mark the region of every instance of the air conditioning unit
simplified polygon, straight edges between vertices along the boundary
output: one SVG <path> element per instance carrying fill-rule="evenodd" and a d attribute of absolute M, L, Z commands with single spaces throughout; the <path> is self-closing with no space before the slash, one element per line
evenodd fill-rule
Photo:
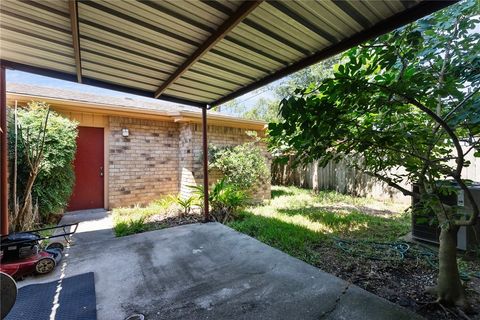
<path fill-rule="evenodd" d="M 440 229 L 436 221 L 436 217 L 433 212 L 427 213 L 416 213 L 413 209 L 412 220 L 412 237 L 417 240 L 438 244 L 439 243 Z M 476 249 L 480 244 L 480 217 L 475 226 L 460 227 L 457 236 L 457 249 L 467 251 Z M 459 212 L 469 216 L 472 212 L 472 204 L 467 197 L 465 197 L 464 192 L 457 186 L 458 190 L 457 194 L 446 195 L 442 197 L 442 202 L 448 205 L 457 206 L 459 207 Z M 474 183 L 469 188 L 473 195 L 476 204 L 480 207 L 480 183 Z M 418 200 L 412 197 L 412 207 L 415 208 L 415 206 L 418 202 Z M 414 185 L 413 190 L 418 192 L 418 186 Z"/>

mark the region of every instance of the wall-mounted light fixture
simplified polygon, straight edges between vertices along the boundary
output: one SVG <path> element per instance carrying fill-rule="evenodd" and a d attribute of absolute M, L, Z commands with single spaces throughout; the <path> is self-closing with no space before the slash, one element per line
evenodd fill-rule
<path fill-rule="evenodd" d="M 129 136 L 129 129 L 127 128 L 123 128 L 122 131 L 122 136 L 125 137 L 125 138 Z"/>

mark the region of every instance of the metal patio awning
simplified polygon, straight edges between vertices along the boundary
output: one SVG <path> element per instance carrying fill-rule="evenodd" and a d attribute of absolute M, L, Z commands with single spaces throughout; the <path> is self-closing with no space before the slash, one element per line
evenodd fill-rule
<path fill-rule="evenodd" d="M 372 38 L 390 31 L 449 5 L 457 1 L 401 0 L 358 0 L 254 1 L 206 1 L 184 0 L 160 1 L 132 0 L 1 0 L 0 5 L 0 203 L 0 234 L 8 234 L 8 185 L 5 68 L 16 69 L 61 79 L 202 107 L 204 214 L 208 221 L 208 191 L 207 106 L 215 106 L 253 90 Z"/>
<path fill-rule="evenodd" d="M 5 0 L 0 2 L 0 57 L 5 67 L 116 90 L 198 106 L 217 105 L 269 83 L 371 38 L 392 30 L 449 5 L 455 1 L 388 0 L 356 1 L 311 0 L 307 1 L 184 1 L 105 0 L 85 1 L 39 0 Z"/>

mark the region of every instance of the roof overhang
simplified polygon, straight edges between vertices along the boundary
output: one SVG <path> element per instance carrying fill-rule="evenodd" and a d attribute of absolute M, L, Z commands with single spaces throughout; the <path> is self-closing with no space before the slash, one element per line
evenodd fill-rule
<path fill-rule="evenodd" d="M 7 93 L 7 104 L 13 106 L 16 101 L 21 104 L 25 104 L 31 101 L 39 101 L 47 103 L 52 106 L 55 110 L 65 112 L 90 113 L 111 116 L 118 116 L 148 119 L 160 121 L 168 121 L 182 123 L 202 123 L 202 115 L 200 110 L 197 112 L 185 110 L 177 111 L 167 111 L 157 110 L 138 107 L 126 106 L 110 104 L 94 103 L 83 101 L 68 100 L 42 96 L 13 93 Z M 209 111 L 209 125 L 214 125 L 226 127 L 231 127 L 259 131 L 263 131 L 267 128 L 264 121 L 239 118 Z"/>
<path fill-rule="evenodd" d="M 62 1 L 58 0 L 32 1 L 13 0 L 0 2 L 1 62 L 5 67 L 143 96 L 201 107 L 218 105 L 389 31 L 395 29 L 445 7 L 457 1 L 402 0 L 330 1 L 189 1 L 185 0 L 154 2 L 141 0 L 135 1 Z"/>

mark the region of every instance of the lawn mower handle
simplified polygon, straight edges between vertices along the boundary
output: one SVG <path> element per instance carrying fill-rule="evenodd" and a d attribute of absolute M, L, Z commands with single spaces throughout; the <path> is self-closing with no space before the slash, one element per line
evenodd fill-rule
<path fill-rule="evenodd" d="M 66 242 L 68 243 L 69 241 L 67 238 L 67 236 L 73 235 L 76 231 L 78 227 L 78 222 L 76 223 L 66 224 L 57 226 L 39 229 L 34 230 L 24 231 L 13 233 L 1 237 L 2 240 L 13 234 L 22 233 L 31 233 L 36 234 L 40 237 L 37 239 L 37 241 L 55 238 L 62 237 L 64 237 Z M 38 233 L 42 231 L 60 229 L 64 230 L 62 234 L 55 235 L 43 237 L 41 237 Z M 18 240 L 20 241 L 15 241 L 9 242 L 5 244 L 1 243 L 0 248 L 6 246 L 15 245 L 31 241 L 32 240 Z M 68 233 L 66 230 L 67 227 L 71 227 L 74 226 L 73 230 L 70 230 Z"/>

